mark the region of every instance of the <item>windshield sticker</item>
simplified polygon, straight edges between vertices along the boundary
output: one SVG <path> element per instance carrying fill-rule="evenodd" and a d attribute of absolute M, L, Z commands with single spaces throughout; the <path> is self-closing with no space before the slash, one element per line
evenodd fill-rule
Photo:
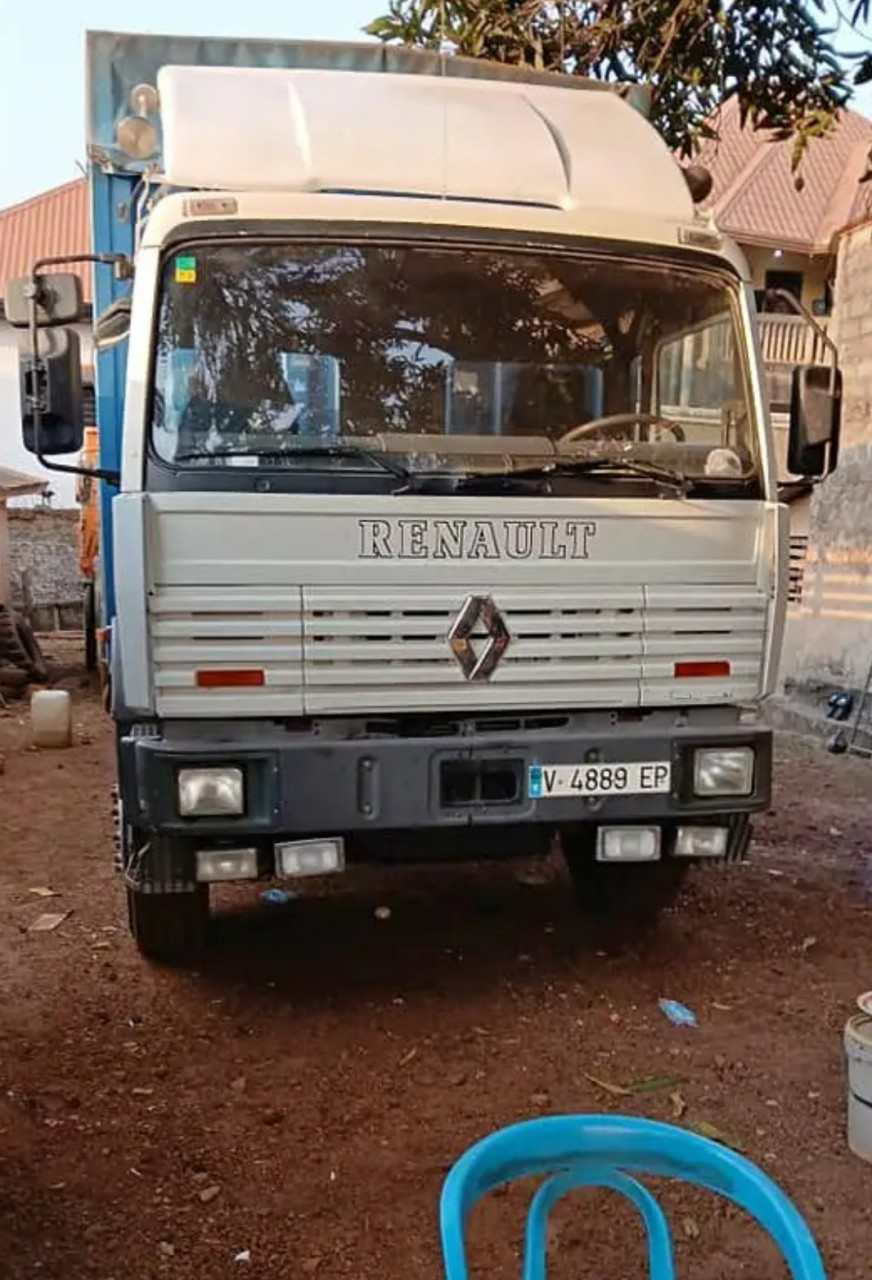
<path fill-rule="evenodd" d="M 178 256 L 175 261 L 175 273 L 174 278 L 176 284 L 192 284 L 196 283 L 197 275 L 197 267 L 196 258 L 192 255 Z"/>

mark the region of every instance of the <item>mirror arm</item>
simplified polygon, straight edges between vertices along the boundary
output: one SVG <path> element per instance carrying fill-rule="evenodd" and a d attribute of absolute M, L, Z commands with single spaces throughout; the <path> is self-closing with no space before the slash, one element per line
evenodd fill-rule
<path fill-rule="evenodd" d="M 125 254 L 76 254 L 41 258 L 32 267 L 29 295 L 29 334 L 33 367 L 34 390 L 32 406 L 35 455 L 42 466 L 50 471 L 81 476 L 89 476 L 102 480 L 115 487 L 120 487 L 120 472 L 112 470 L 99 468 L 94 469 L 55 462 L 43 455 L 41 447 L 41 409 L 38 382 L 40 365 L 38 311 L 40 292 L 39 274 L 44 267 L 88 262 L 113 265 L 120 274 L 129 261 Z"/>
<path fill-rule="evenodd" d="M 70 465 L 53 462 L 43 456 L 37 449 L 33 451 L 38 460 L 47 470 L 100 480 L 116 488 L 120 488 L 121 478 L 119 471 L 101 468 L 91 468 L 75 465 Z M 35 415 L 34 420 L 34 441 L 37 442 L 37 420 Z"/>
<path fill-rule="evenodd" d="M 132 278 L 132 264 L 130 259 L 127 255 L 114 253 L 100 254 L 89 253 L 46 257 L 36 260 L 31 273 L 32 277 L 35 282 L 39 272 L 46 267 L 90 263 L 113 266 L 116 270 L 117 278 L 123 280 Z"/>
<path fill-rule="evenodd" d="M 766 289 L 765 298 L 779 298 L 787 303 L 793 309 L 795 314 L 806 320 L 821 340 L 824 346 L 829 349 L 833 357 L 833 362 L 830 373 L 830 394 L 835 393 L 835 371 L 838 366 L 838 347 L 825 329 L 818 322 L 816 318 L 800 299 L 796 298 L 790 291 L 782 288 Z"/>

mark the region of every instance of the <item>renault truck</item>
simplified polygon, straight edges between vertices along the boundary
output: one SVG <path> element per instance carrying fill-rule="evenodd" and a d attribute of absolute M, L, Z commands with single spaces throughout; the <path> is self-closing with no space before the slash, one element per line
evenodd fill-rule
<path fill-rule="evenodd" d="M 761 710 L 777 679 L 787 592 L 787 509 L 779 495 L 751 280 L 745 258 L 699 206 L 699 189 L 650 122 L 640 89 L 390 46 L 194 39 L 95 32 L 87 36 L 90 183 L 100 504 L 101 652 L 116 737 L 118 856 L 134 939 L 145 957 L 179 963 L 203 946 L 215 884 L 337 875 L 356 863 L 536 857 L 561 848 L 579 904 L 597 920 L 633 911 L 640 927 L 674 898 L 689 865 L 743 860 L 754 814 L 770 804 L 773 741 Z M 51 468 L 82 447 L 81 292 L 69 260 L 45 259 L 7 289 L 7 318 L 20 329 L 23 436 L 28 447 Z M 792 473 L 817 480 L 836 466 L 841 383 L 834 364 L 794 370 L 788 451 Z"/>

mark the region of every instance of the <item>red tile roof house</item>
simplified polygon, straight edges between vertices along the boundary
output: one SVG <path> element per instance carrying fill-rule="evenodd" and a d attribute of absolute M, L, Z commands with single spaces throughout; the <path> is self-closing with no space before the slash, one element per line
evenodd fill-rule
<path fill-rule="evenodd" d="M 842 112 L 831 135 L 811 142 L 802 163 L 803 188 L 798 191 L 790 165 L 792 142 L 771 142 L 768 135 L 741 129 L 738 102 L 731 98 L 721 110 L 718 120 L 719 139 L 705 142 L 697 158 L 714 176 L 713 192 L 704 207 L 711 208 L 718 226 L 741 246 L 749 262 L 759 300 L 766 289 L 783 289 L 795 294 L 828 329 L 833 305 L 838 233 L 845 227 L 864 217 L 872 208 L 872 185 L 860 181 L 870 170 L 872 121 L 852 111 Z M 791 370 L 797 364 L 822 359 L 823 352 L 808 325 L 799 318 L 779 314 L 761 316 L 761 336 L 764 357 L 770 365 L 770 399 L 774 409 L 785 409 Z"/>
<path fill-rule="evenodd" d="M 719 139 L 704 142 L 697 159 L 711 171 L 715 184 L 706 206 L 712 209 L 719 227 L 742 245 L 751 265 L 756 287 L 784 287 L 796 292 L 810 308 L 828 313 L 835 260 L 834 238 L 843 227 L 863 216 L 872 206 L 872 189 L 860 183 L 869 168 L 869 155 L 872 144 L 872 122 L 856 112 L 842 112 L 830 136 L 811 142 L 802 163 L 803 188 L 798 191 L 790 168 L 791 142 L 770 142 L 769 135 L 741 129 L 737 100 L 731 98 L 720 111 L 717 123 Z"/>

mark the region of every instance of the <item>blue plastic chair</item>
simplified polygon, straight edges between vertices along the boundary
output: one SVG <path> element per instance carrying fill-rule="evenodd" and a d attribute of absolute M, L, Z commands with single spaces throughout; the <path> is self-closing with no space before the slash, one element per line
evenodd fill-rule
<path fill-rule="evenodd" d="M 775 1183 L 754 1164 L 722 1145 L 678 1127 L 650 1120 L 610 1115 L 547 1116 L 497 1131 L 468 1150 L 448 1173 L 441 1196 L 440 1221 L 446 1280 L 468 1280 L 465 1240 L 465 1226 L 473 1206 L 489 1192 L 518 1178 L 551 1174 L 534 1195 L 527 1220 L 522 1280 L 544 1280 L 546 1269 L 546 1230 L 549 1211 L 565 1193 L 582 1186 L 607 1187 L 625 1195 L 638 1209 L 647 1229 L 650 1280 L 676 1280 L 670 1226 L 655 1198 L 632 1174 L 673 1177 L 689 1182 L 726 1197 L 754 1217 L 778 1245 L 794 1280 L 827 1280 L 816 1242 L 800 1213 Z"/>

